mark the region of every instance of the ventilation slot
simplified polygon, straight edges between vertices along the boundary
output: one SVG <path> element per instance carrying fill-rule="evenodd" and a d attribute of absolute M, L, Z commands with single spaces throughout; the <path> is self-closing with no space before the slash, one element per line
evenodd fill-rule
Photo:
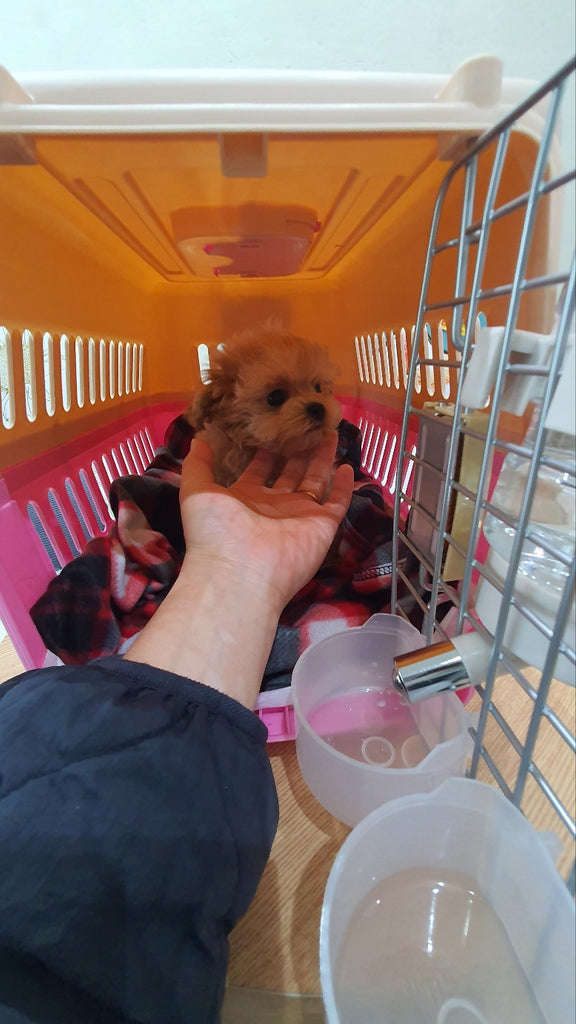
<path fill-rule="evenodd" d="M 69 547 L 73 557 L 80 555 L 80 545 L 78 540 L 73 534 L 71 525 L 67 520 L 56 492 L 52 487 L 48 492 L 48 498 L 50 506 Z"/>
<path fill-rule="evenodd" d="M 58 574 L 65 563 L 65 559 L 58 556 L 56 549 L 55 544 L 50 536 L 46 525 L 43 519 L 40 508 L 34 502 L 27 502 L 26 511 L 29 519 L 51 563 L 53 569 Z"/>
<path fill-rule="evenodd" d="M 138 435 L 134 434 L 133 437 L 133 441 L 134 447 L 137 453 L 138 458 L 142 472 L 146 471 L 147 463 Z"/>
<path fill-rule="evenodd" d="M 87 474 L 85 470 L 81 469 L 79 475 L 80 481 L 90 507 L 95 519 L 100 532 L 104 532 L 106 528 L 105 522 L 102 517 L 101 511 L 98 505 Z"/>
<path fill-rule="evenodd" d="M 80 506 L 75 488 L 71 479 L 67 478 L 65 482 L 65 488 L 66 492 L 86 541 L 91 540 L 93 535 L 86 520 L 85 515 Z"/>
<path fill-rule="evenodd" d="M 91 465 L 91 469 L 99 491 L 102 498 L 110 520 L 113 519 L 112 511 L 109 503 L 108 494 L 101 477 L 99 469 L 96 462 L 92 460 Z"/>
<path fill-rule="evenodd" d="M 15 422 L 15 403 L 14 382 L 12 340 L 10 334 L 4 327 L 0 327 L 0 390 L 2 425 L 8 429 L 13 427 Z"/>
<path fill-rule="evenodd" d="M 26 416 L 29 422 L 35 422 L 37 415 L 37 396 L 36 373 L 34 341 L 33 336 L 29 330 L 24 330 L 22 337 L 22 353 L 24 380 Z"/>

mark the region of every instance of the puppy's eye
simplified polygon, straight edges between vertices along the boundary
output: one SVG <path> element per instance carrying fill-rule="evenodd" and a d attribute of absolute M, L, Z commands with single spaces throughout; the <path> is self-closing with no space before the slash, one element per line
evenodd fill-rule
<path fill-rule="evenodd" d="M 314 385 L 314 389 L 316 393 L 321 393 L 322 389 L 320 384 L 319 383 L 315 383 Z"/>
<path fill-rule="evenodd" d="M 280 407 L 285 403 L 289 396 L 287 391 L 283 389 L 275 389 L 267 395 L 267 404 L 272 407 Z"/>

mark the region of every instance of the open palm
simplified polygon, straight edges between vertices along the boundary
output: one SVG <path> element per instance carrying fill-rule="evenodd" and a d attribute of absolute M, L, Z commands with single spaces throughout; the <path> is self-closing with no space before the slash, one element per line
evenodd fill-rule
<path fill-rule="evenodd" d="M 336 435 L 312 456 L 297 456 L 289 460 L 272 487 L 265 486 L 273 467 L 274 457 L 260 451 L 239 479 L 227 489 L 213 483 L 211 450 L 203 441 L 193 441 L 189 455 L 183 466 L 181 488 L 181 510 L 188 555 L 196 560 L 217 554 L 222 564 L 246 574 L 247 581 L 260 580 L 277 595 L 279 612 L 297 591 L 310 579 L 321 563 L 350 502 L 354 474 L 349 466 L 342 466 L 332 475 Z"/>

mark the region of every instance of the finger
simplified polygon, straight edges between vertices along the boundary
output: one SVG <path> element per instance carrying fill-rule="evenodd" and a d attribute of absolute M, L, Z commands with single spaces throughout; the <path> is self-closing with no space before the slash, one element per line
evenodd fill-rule
<path fill-rule="evenodd" d="M 334 432 L 312 455 L 298 485 L 298 489 L 315 495 L 318 500 L 322 500 L 328 486 L 333 467 L 337 441 L 337 436 Z"/>
<path fill-rule="evenodd" d="M 304 452 L 290 458 L 287 462 L 275 485 L 279 490 L 304 490 L 316 496 L 318 500 L 322 499 L 329 479 L 333 464 L 337 442 L 337 432 L 331 432 L 320 447 L 309 453 Z"/>
<path fill-rule="evenodd" d="M 274 490 L 278 492 L 291 492 L 297 489 L 307 468 L 310 459 L 304 454 L 299 454 L 288 458 L 281 472 L 274 483 Z"/>
<path fill-rule="evenodd" d="M 329 495 L 323 505 L 324 509 L 332 514 L 341 522 L 348 509 L 352 497 L 354 482 L 354 472 L 352 467 L 347 464 L 343 464 L 335 472 Z"/>
<path fill-rule="evenodd" d="M 275 463 L 277 456 L 264 450 L 258 450 L 244 471 L 239 478 L 239 482 L 261 485 L 265 485 L 269 479 Z"/>

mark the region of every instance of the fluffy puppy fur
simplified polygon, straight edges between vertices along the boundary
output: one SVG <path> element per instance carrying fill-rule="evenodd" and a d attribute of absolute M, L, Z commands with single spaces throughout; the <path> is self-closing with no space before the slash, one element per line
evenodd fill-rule
<path fill-rule="evenodd" d="M 340 406 L 331 393 L 335 370 L 325 349 L 305 338 L 298 337 L 272 324 L 237 335 L 215 352 L 211 361 L 209 380 L 198 392 L 188 411 L 188 420 L 213 450 L 215 479 L 220 485 L 229 486 L 242 473 L 257 449 L 264 449 L 279 456 L 276 476 L 285 458 L 300 452 L 307 452 L 319 446 L 328 432 L 336 429 L 341 418 Z"/>

